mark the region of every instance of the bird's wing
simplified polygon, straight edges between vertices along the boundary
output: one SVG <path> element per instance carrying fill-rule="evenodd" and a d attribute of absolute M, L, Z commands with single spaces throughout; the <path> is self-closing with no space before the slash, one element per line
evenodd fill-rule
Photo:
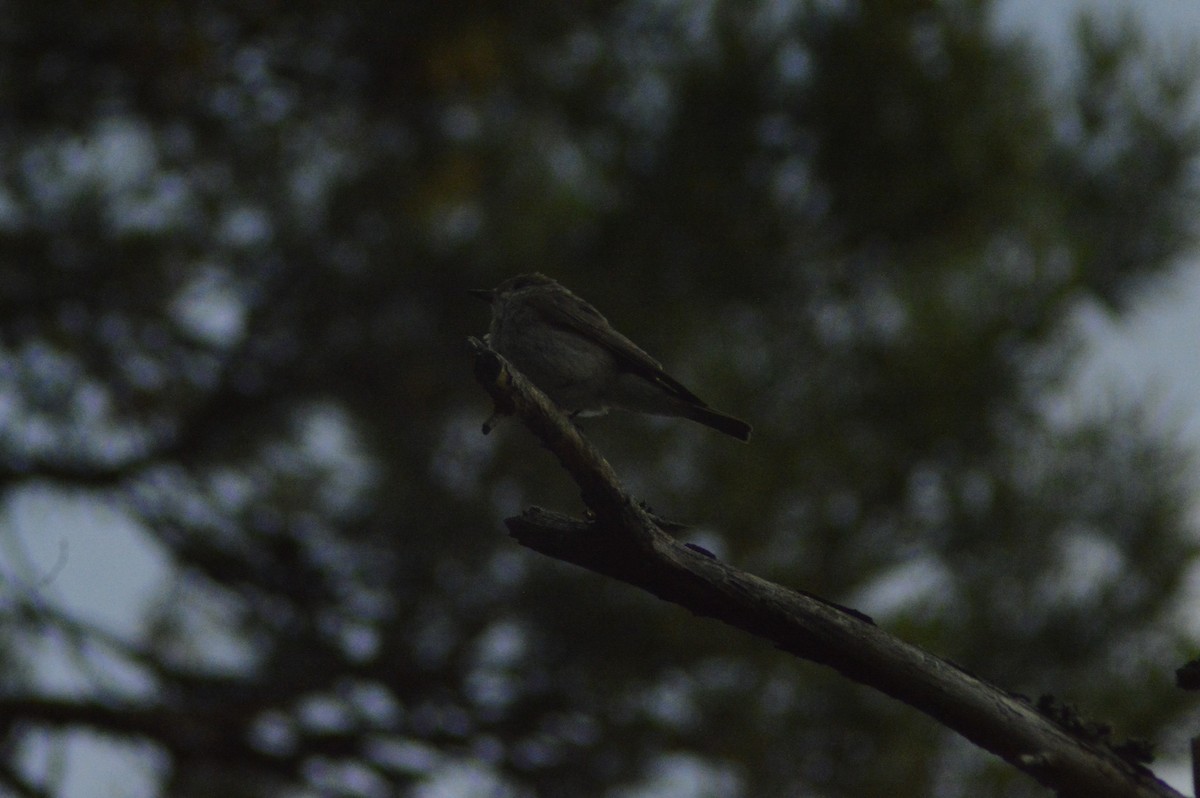
<path fill-rule="evenodd" d="M 587 302 L 572 295 L 575 301 L 564 307 L 567 303 L 554 302 L 543 296 L 532 297 L 527 300 L 537 311 L 547 323 L 570 330 L 605 347 L 613 354 L 622 367 L 660 385 L 675 394 L 679 399 L 705 408 L 707 404 L 663 370 L 661 364 L 612 327 L 604 316 Z"/>

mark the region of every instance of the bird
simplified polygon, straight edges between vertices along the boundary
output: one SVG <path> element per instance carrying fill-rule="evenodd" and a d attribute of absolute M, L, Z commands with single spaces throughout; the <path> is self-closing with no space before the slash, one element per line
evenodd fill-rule
<path fill-rule="evenodd" d="M 603 414 L 613 408 L 653 415 L 683 417 L 748 443 L 752 427 L 743 421 L 712 408 L 664 370 L 662 365 L 614 328 L 598 310 L 553 279 L 539 272 L 510 277 L 493 289 L 469 289 L 470 294 L 491 303 L 492 316 L 486 340 L 491 347 L 573 417 Z"/>

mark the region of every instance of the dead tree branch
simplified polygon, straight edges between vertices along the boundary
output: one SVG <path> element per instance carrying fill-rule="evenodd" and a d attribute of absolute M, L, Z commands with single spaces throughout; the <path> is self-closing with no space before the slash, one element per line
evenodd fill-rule
<path fill-rule="evenodd" d="M 497 413 L 516 414 L 575 480 L 595 520 L 580 520 L 534 508 L 505 522 L 513 538 L 532 550 L 638 587 L 699 615 L 714 618 L 767 640 L 783 651 L 832 668 L 847 677 L 908 704 L 1002 758 L 1046 786 L 1069 798 L 1182 797 L 1145 767 L 1146 753 L 1139 745 L 1113 745 L 1105 728 L 1085 722 L 1060 703 L 1043 700 L 1038 705 L 986 682 L 949 662 L 880 629 L 866 616 L 805 593 L 779 586 L 719 561 L 706 552 L 677 542 L 659 527 L 643 507 L 623 490 L 612 468 L 546 396 L 480 341 L 472 339 L 476 377 L 496 403 Z"/>

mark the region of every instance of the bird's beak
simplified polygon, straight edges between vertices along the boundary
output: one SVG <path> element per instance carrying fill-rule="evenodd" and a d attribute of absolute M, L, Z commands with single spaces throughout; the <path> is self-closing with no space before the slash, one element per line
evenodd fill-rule
<path fill-rule="evenodd" d="M 491 302 L 494 297 L 494 291 L 491 289 L 468 289 L 467 292 L 471 295 L 488 302 Z"/>

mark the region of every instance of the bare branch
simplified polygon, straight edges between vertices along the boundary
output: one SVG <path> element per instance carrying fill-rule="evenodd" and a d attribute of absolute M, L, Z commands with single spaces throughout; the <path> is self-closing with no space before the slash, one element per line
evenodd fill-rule
<path fill-rule="evenodd" d="M 804 593 L 779 586 L 716 560 L 706 552 L 675 541 L 622 489 L 613 470 L 546 396 L 479 341 L 473 341 L 476 377 L 493 398 L 499 410 L 516 414 L 557 458 L 579 486 L 585 503 L 595 515 L 595 521 L 582 521 L 535 508 L 505 521 L 513 538 L 530 549 L 636 586 L 701 616 L 714 618 L 768 640 L 780 649 L 834 669 L 849 678 L 905 702 L 1005 760 L 1059 794 L 1078 798 L 1180 796 L 1144 766 L 1137 746 L 1112 746 L 1105 731 L 1082 721 L 1060 704 L 1049 702 L 1053 709 L 1042 712 L 1028 701 L 984 681 L 949 662 L 880 629 L 866 616 Z"/>

